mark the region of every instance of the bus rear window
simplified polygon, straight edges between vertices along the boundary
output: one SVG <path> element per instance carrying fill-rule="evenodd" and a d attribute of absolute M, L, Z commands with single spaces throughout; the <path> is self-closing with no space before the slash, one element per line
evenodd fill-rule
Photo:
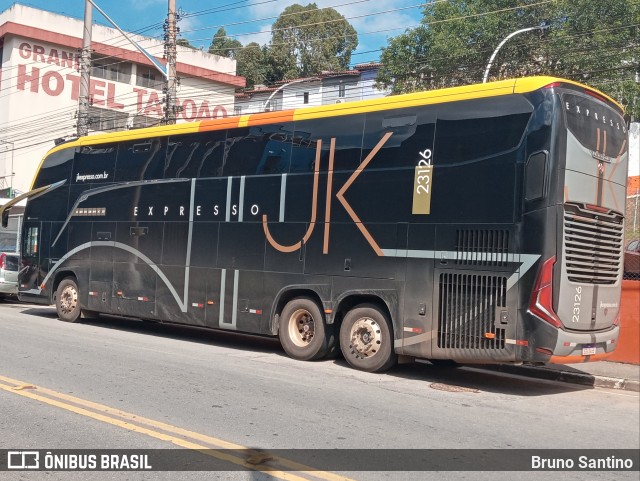
<path fill-rule="evenodd" d="M 594 156 L 601 160 L 612 162 L 625 153 L 628 148 L 627 137 L 627 127 L 622 117 L 614 110 L 594 98 L 576 94 L 565 93 L 562 98 L 567 128 L 583 146 L 592 152 Z"/>

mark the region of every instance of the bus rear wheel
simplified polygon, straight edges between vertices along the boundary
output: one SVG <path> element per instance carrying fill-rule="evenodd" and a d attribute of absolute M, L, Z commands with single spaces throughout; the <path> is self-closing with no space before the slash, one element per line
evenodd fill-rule
<path fill-rule="evenodd" d="M 62 280 L 58 286 L 56 293 L 56 297 L 55 304 L 57 313 L 60 320 L 67 322 L 76 322 L 80 317 L 81 311 L 78 296 L 78 289 L 77 284 L 74 278 L 68 277 Z"/>
<path fill-rule="evenodd" d="M 397 357 L 394 350 L 391 323 L 387 316 L 376 305 L 364 304 L 354 308 L 345 315 L 340 330 L 340 345 L 344 357 L 351 366 L 357 369 L 369 372 L 381 372 L 389 369 L 396 363 Z"/>
<path fill-rule="evenodd" d="M 307 361 L 320 359 L 326 355 L 329 349 L 327 337 L 327 327 L 322 313 L 316 302 L 308 298 L 297 298 L 288 302 L 284 308 L 279 320 L 279 339 L 286 353 L 294 359 Z"/>

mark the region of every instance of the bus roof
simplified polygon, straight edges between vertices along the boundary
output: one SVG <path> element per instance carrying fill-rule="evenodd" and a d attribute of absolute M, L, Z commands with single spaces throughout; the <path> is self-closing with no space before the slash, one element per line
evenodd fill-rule
<path fill-rule="evenodd" d="M 465 100 L 531 92 L 554 83 L 570 84 L 593 91 L 618 107 L 622 111 L 622 107 L 614 100 L 605 94 L 580 83 L 555 77 L 538 76 L 514 79 L 413 93 L 368 100 L 355 101 L 339 104 L 243 115 L 217 119 L 183 123 L 172 125 L 129 130 L 86 136 L 73 141 L 58 145 L 50 150 L 47 155 L 66 148 L 151 138 L 161 136 L 176 135 L 219 130 L 232 128 L 258 126 L 266 124 L 307 120 L 371 112 Z"/>

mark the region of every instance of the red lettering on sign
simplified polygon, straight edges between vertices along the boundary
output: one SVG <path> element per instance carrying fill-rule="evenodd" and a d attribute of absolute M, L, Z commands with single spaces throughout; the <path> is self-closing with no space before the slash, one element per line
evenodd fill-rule
<path fill-rule="evenodd" d="M 44 47 L 38 45 L 34 45 L 33 48 L 33 60 L 36 61 L 40 61 L 44 63 L 45 61 L 44 53 L 45 51 Z"/>
<path fill-rule="evenodd" d="M 51 96 L 57 96 L 61 94 L 64 88 L 64 79 L 59 73 L 54 71 L 51 71 L 44 74 L 42 78 L 42 87 L 44 92 Z M 54 85 L 52 87 L 52 81 Z"/>
<path fill-rule="evenodd" d="M 197 108 L 194 101 L 189 99 L 182 102 L 182 109 L 181 114 L 183 118 L 187 120 L 191 120 L 191 121 L 195 119 L 197 114 Z M 190 113 L 187 113 L 187 109 L 190 109 Z"/>
<path fill-rule="evenodd" d="M 222 106 L 219 105 L 214 108 L 212 118 L 226 118 L 228 114 L 227 115 L 227 110 Z"/>
<path fill-rule="evenodd" d="M 99 80 L 91 79 L 90 84 L 89 95 L 91 100 L 92 105 L 103 106 L 105 105 L 105 101 L 103 99 L 105 95 L 104 89 L 107 84 L 103 81 Z"/>
<path fill-rule="evenodd" d="M 17 90 L 25 90 L 25 85 L 28 81 L 30 85 L 29 90 L 36 93 L 39 91 L 39 75 L 40 69 L 36 67 L 32 67 L 31 74 L 27 74 L 27 67 L 24 65 L 19 65 L 18 67 Z"/>
<path fill-rule="evenodd" d="M 163 116 L 162 108 L 160 104 L 159 97 L 156 92 L 152 92 L 150 95 L 143 113 L 144 115 L 153 114 L 159 116 Z"/>
<path fill-rule="evenodd" d="M 54 64 L 58 66 L 60 66 L 60 62 L 58 52 L 56 49 L 51 49 L 49 53 L 49 55 L 47 61 L 48 64 Z"/>
<path fill-rule="evenodd" d="M 201 105 L 199 110 L 198 111 L 197 118 L 200 119 L 206 119 L 210 118 L 211 114 L 209 110 L 209 106 L 207 101 L 205 100 L 204 100 Z"/>
<path fill-rule="evenodd" d="M 107 83 L 107 107 L 111 109 L 124 109 L 124 104 L 120 103 L 117 103 L 114 101 L 115 97 L 115 84 L 111 83 Z"/>
<path fill-rule="evenodd" d="M 30 44 L 26 43 L 22 43 L 19 47 L 19 55 L 24 59 L 29 59 L 31 55 L 31 48 Z"/>
<path fill-rule="evenodd" d="M 62 54 L 62 58 L 60 64 L 63 67 L 74 68 L 74 58 L 75 56 L 73 54 L 62 51 L 61 54 Z"/>

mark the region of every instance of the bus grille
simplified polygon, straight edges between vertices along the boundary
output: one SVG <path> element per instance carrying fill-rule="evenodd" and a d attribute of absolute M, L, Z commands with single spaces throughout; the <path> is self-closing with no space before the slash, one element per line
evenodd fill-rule
<path fill-rule="evenodd" d="M 509 244 L 509 231 L 505 230 L 481 230 L 457 229 L 456 250 L 456 256 L 455 263 L 461 265 L 503 266 L 507 265 Z"/>
<path fill-rule="evenodd" d="M 595 284 L 614 284 L 618 279 L 621 269 L 622 260 L 623 226 L 621 222 L 582 216 L 574 212 L 564 211 L 564 233 L 566 264 L 568 279 L 573 282 Z"/>
<path fill-rule="evenodd" d="M 505 330 L 496 327 L 495 318 L 500 309 L 506 307 L 506 277 L 486 275 L 446 273 L 441 273 L 439 281 L 439 302 L 437 343 L 439 348 L 486 349 L 503 349 L 505 345 Z"/>

